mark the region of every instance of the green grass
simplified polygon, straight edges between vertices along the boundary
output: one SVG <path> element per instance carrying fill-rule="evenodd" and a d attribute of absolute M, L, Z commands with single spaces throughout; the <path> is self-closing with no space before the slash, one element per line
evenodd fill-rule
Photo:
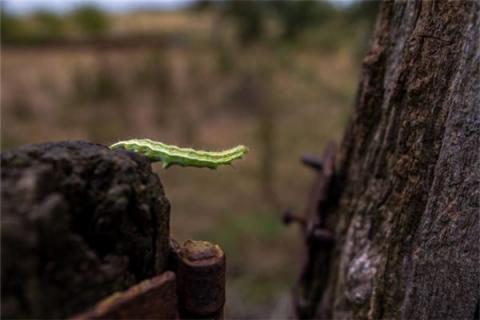
<path fill-rule="evenodd" d="M 213 242 L 220 243 L 226 252 L 235 252 L 241 250 L 247 250 L 253 244 L 264 241 L 267 242 L 278 237 L 284 229 L 279 216 L 272 213 L 262 212 L 245 212 L 225 211 L 222 218 L 215 222 L 216 226 L 207 232 L 199 233 L 197 237 Z"/>

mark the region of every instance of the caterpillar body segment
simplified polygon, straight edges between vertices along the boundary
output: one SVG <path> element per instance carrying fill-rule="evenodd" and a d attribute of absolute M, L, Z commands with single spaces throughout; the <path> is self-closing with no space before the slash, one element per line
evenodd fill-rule
<path fill-rule="evenodd" d="M 196 150 L 189 148 L 184 148 L 173 145 L 169 145 L 148 139 L 130 139 L 132 140 L 120 141 L 110 146 L 111 149 L 121 148 L 141 154 L 145 156 L 152 162 L 162 162 L 162 167 L 167 168 L 173 165 L 197 167 L 215 169 L 221 165 L 229 165 L 235 160 L 242 158 L 249 150 L 246 146 L 240 145 L 230 149 L 222 151 L 212 151 Z"/>

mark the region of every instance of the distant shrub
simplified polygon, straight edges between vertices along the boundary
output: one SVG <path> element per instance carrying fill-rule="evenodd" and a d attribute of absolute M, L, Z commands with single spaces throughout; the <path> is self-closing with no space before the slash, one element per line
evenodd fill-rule
<path fill-rule="evenodd" d="M 34 31 L 36 36 L 40 39 L 56 39 L 61 38 L 64 34 L 64 22 L 62 18 L 55 14 L 49 11 L 43 10 L 39 10 L 34 13 L 32 17 L 35 25 Z"/>
<path fill-rule="evenodd" d="M 109 23 L 107 15 L 99 8 L 93 5 L 85 5 L 76 8 L 71 15 L 73 23 L 76 25 L 80 32 L 86 35 L 96 37 L 105 34 L 109 27 Z"/>
<path fill-rule="evenodd" d="M 282 36 L 283 40 L 291 41 L 297 39 L 299 35 L 303 33 L 307 29 L 319 24 L 331 17 L 334 12 L 334 10 L 331 4 L 325 1 L 305 0 L 300 1 L 280 0 L 268 2 L 276 13 L 277 19 L 282 29 Z"/>
<path fill-rule="evenodd" d="M 284 41 L 294 41 L 307 30 L 320 25 L 335 15 L 335 8 L 328 1 L 304 0 L 300 1 L 284 0 L 251 1 L 239 0 L 229 0 L 222 3 L 222 9 L 225 16 L 229 17 L 236 27 L 238 38 L 241 43 L 247 45 L 262 39 L 266 34 L 266 25 L 273 21 L 279 27 L 280 33 L 277 39 Z"/>
<path fill-rule="evenodd" d="M 197 0 L 191 4 L 189 8 L 193 11 L 199 11 L 197 12 L 206 11 L 212 9 L 216 5 L 215 1 L 209 0 Z"/>
<path fill-rule="evenodd" d="M 355 30 L 355 32 L 352 39 L 354 44 L 353 49 L 353 55 L 356 61 L 361 61 L 368 49 L 369 45 L 369 40 L 373 32 L 375 21 L 379 7 L 379 1 L 365 0 L 353 3 L 347 8 L 345 14 L 347 26 Z"/>
<path fill-rule="evenodd" d="M 346 8 L 346 16 L 349 22 L 352 23 L 358 22 L 360 20 L 368 22 L 372 27 L 375 21 L 376 15 L 377 15 L 380 3 L 379 1 L 368 0 L 359 1 L 353 2 L 350 6 Z"/>
<path fill-rule="evenodd" d="M 224 14 L 232 19 L 236 26 L 237 30 L 237 35 L 241 44 L 248 45 L 260 39 L 264 35 L 265 27 L 265 13 L 266 3 L 262 1 L 229 0 L 224 5 Z"/>
<path fill-rule="evenodd" d="M 7 12 L 2 8 L 0 15 L 0 35 L 2 43 L 16 43 L 21 41 L 26 37 L 27 31 L 22 21 L 18 18 L 12 15 Z"/>

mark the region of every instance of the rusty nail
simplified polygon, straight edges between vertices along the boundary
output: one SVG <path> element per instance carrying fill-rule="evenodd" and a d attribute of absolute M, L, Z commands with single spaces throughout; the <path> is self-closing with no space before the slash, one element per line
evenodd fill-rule
<path fill-rule="evenodd" d="M 309 232 L 309 238 L 316 244 L 327 246 L 329 246 L 333 244 L 334 241 L 333 232 L 325 228 L 322 228 L 317 226 L 313 228 L 311 232 Z"/>
<path fill-rule="evenodd" d="M 223 319 L 223 308 L 225 301 L 225 277 L 226 261 L 224 252 L 219 246 L 205 241 L 195 241 L 189 240 L 180 248 L 177 274 L 178 278 L 178 289 L 180 312 L 182 318 L 194 318 Z"/>
<path fill-rule="evenodd" d="M 302 155 L 301 160 L 303 164 L 318 171 L 322 170 L 323 168 L 323 161 L 320 159 L 314 156 L 310 155 Z"/>
<path fill-rule="evenodd" d="M 289 209 L 286 209 L 282 215 L 282 220 L 285 225 L 288 225 L 294 222 L 298 223 L 302 226 L 304 226 L 306 225 L 306 221 L 304 217 L 299 216 L 295 214 Z"/>

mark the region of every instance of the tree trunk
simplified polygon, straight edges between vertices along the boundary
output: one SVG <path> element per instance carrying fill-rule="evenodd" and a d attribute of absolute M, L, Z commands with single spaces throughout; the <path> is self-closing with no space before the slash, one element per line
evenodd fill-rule
<path fill-rule="evenodd" d="M 480 299 L 479 272 L 479 226 L 480 74 L 480 3 L 476 1 L 395 1 L 382 2 L 370 51 L 365 59 L 353 116 L 338 155 L 335 183 L 336 200 L 324 209 L 327 215 L 326 226 L 334 230 L 335 244 L 326 263 L 320 247 L 306 262 L 315 265 L 314 271 L 299 284 L 303 306 L 310 305 L 300 316 L 334 319 L 392 318 L 411 319 L 478 319 L 478 307 Z"/>

